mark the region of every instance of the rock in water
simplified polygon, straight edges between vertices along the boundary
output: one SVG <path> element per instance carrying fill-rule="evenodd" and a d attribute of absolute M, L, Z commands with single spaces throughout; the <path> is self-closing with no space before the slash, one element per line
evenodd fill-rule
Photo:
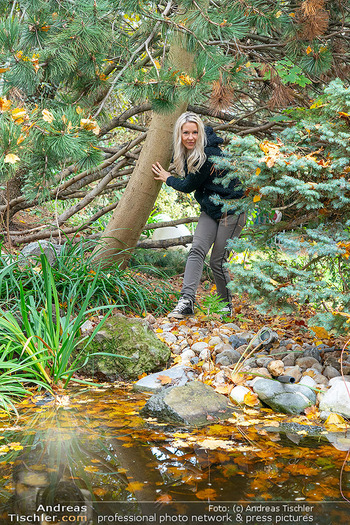
<path fill-rule="evenodd" d="M 258 395 L 259 399 L 265 403 L 274 410 L 289 414 L 299 414 L 304 411 L 304 409 L 316 403 L 316 395 L 312 389 L 305 385 L 284 384 L 268 379 L 260 379 L 253 383 L 253 389 Z"/>
<path fill-rule="evenodd" d="M 193 369 L 187 367 L 181 366 L 175 366 L 171 368 L 145 376 L 139 380 L 134 384 L 134 389 L 139 391 L 152 392 L 158 392 L 165 386 L 162 384 L 162 380 L 169 380 L 169 386 L 181 386 L 185 384 L 189 381 L 193 381 L 196 375 Z"/>
<path fill-rule="evenodd" d="M 198 381 L 192 381 L 183 386 L 164 388 L 158 393 L 154 394 L 147 402 L 140 413 L 144 417 L 155 417 L 162 421 L 194 426 L 202 426 L 213 422 L 231 417 L 232 413 L 228 405 L 228 399 L 224 396 L 215 392 L 213 388 Z"/>
<path fill-rule="evenodd" d="M 140 375 L 158 370 L 164 369 L 170 357 L 171 352 L 167 345 L 158 339 L 147 323 L 140 319 L 131 319 L 119 314 L 108 319 L 103 326 L 103 329 L 97 333 L 94 339 L 83 352 L 84 356 L 100 352 L 108 353 L 113 355 L 98 355 L 92 356 L 87 364 L 83 369 L 87 372 L 102 373 L 108 377 L 119 375 L 126 379 L 137 379 Z M 127 359 L 118 356 L 127 356 Z"/>
<path fill-rule="evenodd" d="M 333 383 L 330 389 L 322 396 L 319 407 L 320 411 L 329 412 L 333 412 L 342 415 L 346 417 L 350 417 L 350 383 L 346 383 L 339 378 L 339 380 Z"/>

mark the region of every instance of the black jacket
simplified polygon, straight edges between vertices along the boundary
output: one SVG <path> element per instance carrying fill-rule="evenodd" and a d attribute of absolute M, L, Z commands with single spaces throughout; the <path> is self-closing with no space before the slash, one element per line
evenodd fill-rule
<path fill-rule="evenodd" d="M 227 170 L 219 170 L 210 159 L 211 156 L 223 156 L 222 152 L 218 145 L 222 143 L 223 139 L 217 136 L 211 127 L 207 126 L 205 130 L 207 138 L 207 144 L 204 150 L 207 158 L 201 168 L 195 173 L 188 173 L 185 165 L 185 178 L 178 178 L 173 176 L 169 176 L 166 182 L 167 185 L 181 192 L 188 193 L 195 191 L 194 196 L 200 205 L 201 210 L 211 217 L 216 220 L 222 217 L 221 204 L 215 204 L 210 197 L 216 195 L 225 200 L 242 198 L 244 192 L 240 185 L 240 181 L 236 178 L 230 181 L 229 185 L 226 188 L 219 183 L 214 183 L 214 179 L 223 177 L 227 174 Z M 232 209 L 227 212 L 229 214 L 234 214 L 236 210 Z"/>

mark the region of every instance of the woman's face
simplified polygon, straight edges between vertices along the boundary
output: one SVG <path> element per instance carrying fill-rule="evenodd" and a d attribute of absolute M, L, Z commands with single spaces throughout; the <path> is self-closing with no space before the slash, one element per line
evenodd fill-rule
<path fill-rule="evenodd" d="M 193 150 L 196 144 L 196 142 L 198 138 L 198 127 L 196 123 L 192 122 L 187 122 L 182 126 L 181 133 L 181 137 L 182 145 L 188 150 Z"/>

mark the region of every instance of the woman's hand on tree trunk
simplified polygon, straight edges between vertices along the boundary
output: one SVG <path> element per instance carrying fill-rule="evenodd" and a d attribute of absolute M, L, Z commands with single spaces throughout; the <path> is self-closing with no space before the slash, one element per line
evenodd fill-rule
<path fill-rule="evenodd" d="M 170 175 L 170 173 L 165 170 L 164 169 L 158 161 L 156 164 L 152 164 L 152 170 L 155 175 L 154 178 L 156 180 L 161 180 L 161 181 L 166 183 L 167 180 Z"/>

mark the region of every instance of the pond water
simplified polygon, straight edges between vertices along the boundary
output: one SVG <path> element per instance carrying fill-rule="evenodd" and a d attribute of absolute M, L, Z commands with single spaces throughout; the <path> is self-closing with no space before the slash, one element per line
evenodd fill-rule
<path fill-rule="evenodd" d="M 132 391 L 131 387 L 113 387 L 109 386 L 70 391 L 58 404 L 38 397 L 25 401 L 19 408 L 20 417 L 10 424 L 6 418 L 0 419 L 0 501 L 2 523 L 43 523 L 73 521 L 96 523 L 138 522 L 142 512 L 146 523 L 186 522 L 185 517 L 191 516 L 188 522 L 239 523 L 309 523 L 330 525 L 350 522 L 350 474 L 349 451 L 350 440 L 345 431 L 320 434 L 310 438 L 299 424 L 310 424 L 306 417 L 293 418 L 289 430 L 281 432 L 281 421 L 269 410 L 246 409 L 225 422 L 216 422 L 201 429 L 171 428 L 152 419 L 144 420 L 138 414 L 147 399 L 146 395 Z M 65 521 L 62 511 L 73 512 Z M 51 511 L 56 511 L 56 519 L 49 515 Z M 72 511 L 65 509 L 63 505 L 72 507 Z"/>

